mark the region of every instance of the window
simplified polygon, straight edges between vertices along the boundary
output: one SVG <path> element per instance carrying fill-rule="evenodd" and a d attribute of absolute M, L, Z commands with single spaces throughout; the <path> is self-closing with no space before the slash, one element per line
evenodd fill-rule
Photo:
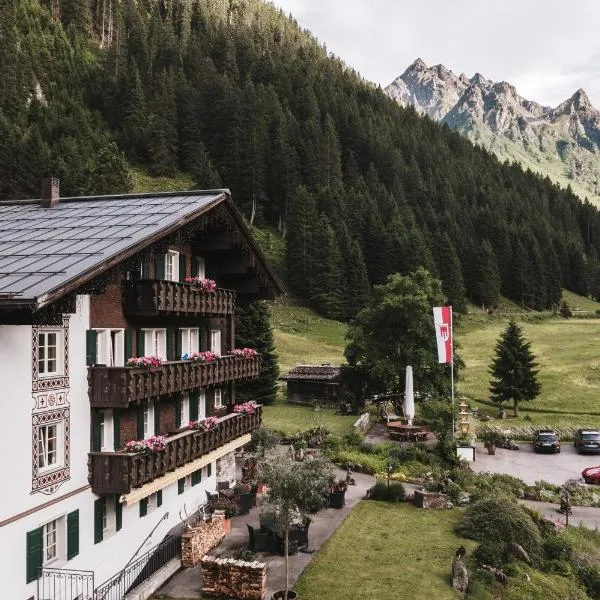
<path fill-rule="evenodd" d="M 190 420 L 190 399 L 188 393 L 183 393 L 182 399 L 178 404 L 178 408 L 180 412 L 178 416 L 180 425 L 180 427 L 187 427 Z"/>
<path fill-rule="evenodd" d="M 106 410 L 102 411 L 99 411 L 98 416 L 100 435 L 100 447 L 101 451 L 114 451 L 114 437 L 113 414 L 112 410 Z"/>
<path fill-rule="evenodd" d="M 221 330 L 210 330 L 210 348 L 211 352 L 221 354 Z"/>
<path fill-rule="evenodd" d="M 180 330 L 181 332 L 181 354 L 190 354 L 193 352 L 199 352 L 199 330 L 196 328 L 184 328 Z"/>
<path fill-rule="evenodd" d="M 58 520 L 54 520 L 43 526 L 43 564 L 45 564 L 56 559 L 58 552 Z"/>
<path fill-rule="evenodd" d="M 103 502 L 105 503 L 102 503 L 102 519 L 101 517 L 102 529 L 105 534 L 106 533 L 108 529 L 108 521 L 107 506 L 107 502 Z"/>
<path fill-rule="evenodd" d="M 96 345 L 96 360 L 97 364 L 101 364 L 109 366 L 124 366 L 124 331 L 120 329 L 106 329 L 104 330 L 97 330 Z"/>
<path fill-rule="evenodd" d="M 216 408 L 220 408 L 223 406 L 222 401 L 222 389 L 218 388 L 214 390 L 214 407 Z"/>
<path fill-rule="evenodd" d="M 154 435 L 154 406 L 149 402 L 143 406 L 143 434 L 144 440 Z"/>
<path fill-rule="evenodd" d="M 106 434 L 105 425 L 105 415 L 104 411 L 99 411 L 98 416 L 98 424 L 100 435 L 100 446 L 102 450 L 105 448 L 105 432 Z"/>
<path fill-rule="evenodd" d="M 197 267 L 197 271 L 196 276 L 201 279 L 205 279 L 206 276 L 205 271 L 205 261 L 203 258 L 197 257 L 196 260 Z"/>
<path fill-rule="evenodd" d="M 197 414 L 199 419 L 204 419 L 206 416 L 206 395 L 205 390 L 199 390 L 197 398 L 198 406 Z"/>
<path fill-rule="evenodd" d="M 165 280 L 172 281 L 179 281 L 179 252 L 169 250 L 165 257 Z"/>
<path fill-rule="evenodd" d="M 147 356 L 158 356 L 162 358 L 166 357 L 166 329 L 146 329 L 144 332 L 144 354 Z"/>
<path fill-rule="evenodd" d="M 59 374 L 61 369 L 61 364 L 60 360 L 62 335 L 61 331 L 56 330 L 54 331 L 40 331 L 38 334 L 38 374 L 41 376 L 47 376 Z"/>
<path fill-rule="evenodd" d="M 38 442 L 37 457 L 39 470 L 44 470 L 59 467 L 62 463 L 61 459 L 62 437 L 62 423 L 54 423 L 38 427 Z"/>

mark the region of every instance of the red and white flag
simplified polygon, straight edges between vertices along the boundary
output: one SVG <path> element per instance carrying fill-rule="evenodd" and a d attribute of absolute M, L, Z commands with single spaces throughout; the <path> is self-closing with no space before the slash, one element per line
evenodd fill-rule
<path fill-rule="evenodd" d="M 433 307 L 434 323 L 436 335 L 438 354 L 438 363 L 452 363 L 452 307 L 449 306 Z"/>

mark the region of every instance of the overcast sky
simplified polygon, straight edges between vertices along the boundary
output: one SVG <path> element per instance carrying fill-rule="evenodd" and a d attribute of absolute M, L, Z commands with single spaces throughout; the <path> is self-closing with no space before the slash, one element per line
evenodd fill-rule
<path fill-rule="evenodd" d="M 600 108 L 600 0 L 317 0 L 274 0 L 275 4 L 294 16 L 301 27 L 308 29 L 332 52 L 337 55 L 368 79 L 384 86 L 388 84 L 419 56 L 429 65 L 441 63 L 459 74 L 463 72 L 469 77 L 478 72 L 495 81 L 509 81 L 526 98 L 554 107 L 583 87 L 595 107 Z"/>

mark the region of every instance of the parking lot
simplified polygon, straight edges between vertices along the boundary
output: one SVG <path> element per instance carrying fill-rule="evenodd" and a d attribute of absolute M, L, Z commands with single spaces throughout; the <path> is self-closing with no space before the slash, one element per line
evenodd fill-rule
<path fill-rule="evenodd" d="M 544 480 L 554 484 L 561 485 L 570 479 L 581 479 L 581 472 L 584 468 L 600 464 L 600 454 L 578 454 L 575 450 L 572 443 L 562 443 L 560 454 L 534 453 L 530 442 L 518 442 L 520 450 L 514 451 L 497 448 L 494 456 L 488 454 L 487 450 L 481 445 L 477 445 L 475 462 L 469 464 L 475 472 L 489 472 L 510 474 L 523 480 L 528 484 L 533 484 L 538 480 Z"/>

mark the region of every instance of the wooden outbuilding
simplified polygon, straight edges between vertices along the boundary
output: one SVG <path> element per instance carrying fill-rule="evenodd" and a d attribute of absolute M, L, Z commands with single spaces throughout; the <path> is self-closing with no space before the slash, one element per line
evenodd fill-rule
<path fill-rule="evenodd" d="M 279 379 L 287 382 L 287 398 L 289 403 L 310 404 L 317 402 L 321 405 L 337 405 L 342 399 L 342 389 L 340 371 L 340 367 L 327 364 L 319 365 L 298 365 Z"/>

